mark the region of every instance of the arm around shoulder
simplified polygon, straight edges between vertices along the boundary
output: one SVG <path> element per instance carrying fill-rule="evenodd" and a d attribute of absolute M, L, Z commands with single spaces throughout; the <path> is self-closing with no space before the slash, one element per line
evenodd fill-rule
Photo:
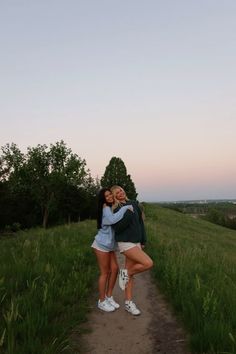
<path fill-rule="evenodd" d="M 117 211 L 116 213 L 113 213 L 110 207 L 106 206 L 103 209 L 103 217 L 102 224 L 105 225 L 112 225 L 120 221 L 124 216 L 127 210 L 129 210 L 129 207 L 127 206 L 125 206 Z M 131 212 L 132 214 L 132 211 Z"/>

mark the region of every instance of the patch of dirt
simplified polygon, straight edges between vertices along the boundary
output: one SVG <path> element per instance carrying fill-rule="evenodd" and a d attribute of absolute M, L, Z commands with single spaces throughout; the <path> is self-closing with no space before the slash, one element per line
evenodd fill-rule
<path fill-rule="evenodd" d="M 120 304 L 120 308 L 112 313 L 105 313 L 97 308 L 97 298 L 92 305 L 92 310 L 88 317 L 88 321 L 84 327 L 85 333 L 82 335 L 73 334 L 73 342 L 79 349 L 74 353 L 106 354 L 110 353 L 120 354 L 152 354 L 156 353 L 161 354 L 191 354 L 187 347 L 186 335 L 176 320 L 164 298 L 156 287 L 152 280 L 149 271 L 135 276 L 134 289 L 134 296 L 133 300 L 141 311 L 141 316 L 133 316 L 124 309 L 124 293 L 119 288 L 117 280 L 113 295 L 115 300 Z"/>

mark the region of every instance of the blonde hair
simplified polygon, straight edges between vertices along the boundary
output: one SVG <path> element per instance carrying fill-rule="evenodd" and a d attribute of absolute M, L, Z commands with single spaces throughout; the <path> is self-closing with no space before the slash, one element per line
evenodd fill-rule
<path fill-rule="evenodd" d="M 112 192 L 114 199 L 114 205 L 113 203 L 112 208 L 113 210 L 117 208 L 117 207 L 123 205 L 116 199 L 115 192 L 118 189 L 122 189 L 124 191 L 125 195 L 125 200 L 127 201 L 128 199 L 126 195 L 126 193 L 122 187 L 118 185 L 113 185 L 110 189 L 111 193 Z"/>

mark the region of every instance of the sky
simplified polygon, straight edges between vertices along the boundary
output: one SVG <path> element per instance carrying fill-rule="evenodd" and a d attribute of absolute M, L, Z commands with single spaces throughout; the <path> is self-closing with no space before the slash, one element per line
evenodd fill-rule
<path fill-rule="evenodd" d="M 63 140 L 71 150 L 84 160 L 93 178 L 101 178 L 113 155 L 122 159 L 136 187 L 139 201 L 167 201 L 201 199 L 232 199 L 236 198 L 236 35 L 236 0 L 228 0 L 89 0 L 0 0 L 0 146 L 13 142 L 24 152 L 28 146 L 47 145 Z"/>

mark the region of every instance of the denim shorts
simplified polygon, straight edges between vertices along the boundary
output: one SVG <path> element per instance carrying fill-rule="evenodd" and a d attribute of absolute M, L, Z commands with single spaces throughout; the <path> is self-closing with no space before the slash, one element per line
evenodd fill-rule
<path fill-rule="evenodd" d="M 93 248 L 100 251 L 105 252 L 110 252 L 113 250 L 109 250 L 104 246 L 100 244 L 98 244 L 98 243 L 95 239 L 91 246 Z"/>

